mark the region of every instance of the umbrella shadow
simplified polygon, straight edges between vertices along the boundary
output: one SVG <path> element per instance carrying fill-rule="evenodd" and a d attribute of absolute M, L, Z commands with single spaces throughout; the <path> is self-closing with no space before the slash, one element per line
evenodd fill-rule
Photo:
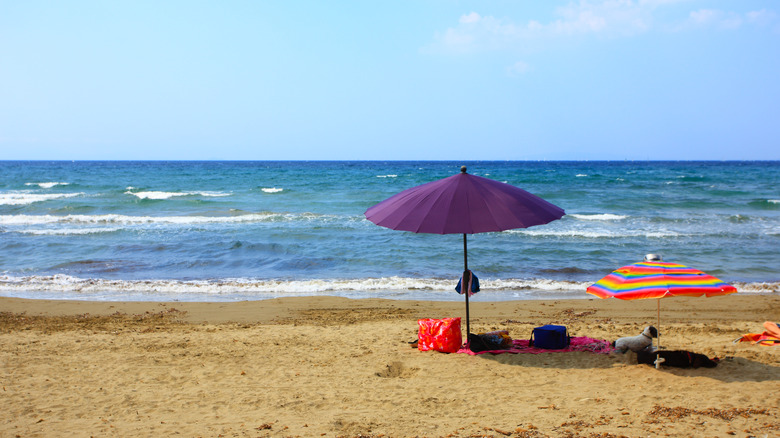
<path fill-rule="evenodd" d="M 624 359 L 614 354 L 602 354 L 579 351 L 571 351 L 569 352 L 555 352 L 534 354 L 530 353 L 503 353 L 499 354 L 487 353 L 476 355 L 479 359 L 489 360 L 506 365 L 541 368 L 568 369 L 578 369 L 611 368 L 616 364 L 623 363 Z"/>
<path fill-rule="evenodd" d="M 497 354 L 486 353 L 475 356 L 481 359 L 493 361 L 505 365 L 551 369 L 595 369 L 612 368 L 620 365 L 629 367 L 638 366 L 654 369 L 652 365 L 638 364 L 635 353 L 622 354 L 618 353 L 602 354 L 586 352 L 553 352 L 537 354 L 523 353 L 513 354 L 509 353 Z M 686 368 L 662 367 L 656 371 L 682 377 L 705 377 L 715 379 L 725 383 L 740 382 L 775 382 L 780 381 L 780 366 L 773 365 L 742 357 L 729 357 L 720 361 L 716 368 Z"/>
<path fill-rule="evenodd" d="M 727 357 L 719 362 L 718 366 L 714 368 L 703 368 L 689 369 L 666 367 L 662 367 L 660 371 L 683 377 L 705 377 L 715 379 L 725 383 L 748 382 L 780 382 L 780 366 L 765 363 L 742 357 Z"/>

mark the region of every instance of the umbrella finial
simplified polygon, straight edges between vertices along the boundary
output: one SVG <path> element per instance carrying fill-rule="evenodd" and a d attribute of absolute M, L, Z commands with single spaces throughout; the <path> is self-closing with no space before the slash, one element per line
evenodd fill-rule
<path fill-rule="evenodd" d="M 461 173 L 467 173 L 467 167 L 464 165 L 465 166 L 461 166 Z"/>

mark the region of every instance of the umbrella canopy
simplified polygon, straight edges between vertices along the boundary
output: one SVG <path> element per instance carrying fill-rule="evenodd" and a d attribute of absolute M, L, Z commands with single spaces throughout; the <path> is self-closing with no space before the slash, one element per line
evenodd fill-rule
<path fill-rule="evenodd" d="M 621 267 L 587 288 L 586 292 L 601 298 L 608 298 L 612 297 L 627 300 L 654 298 L 658 300 L 657 313 L 658 323 L 660 327 L 660 298 L 672 296 L 713 296 L 730 294 L 737 292 L 736 288 L 717 278 L 695 269 L 679 264 L 659 261 L 646 261 Z"/>
<path fill-rule="evenodd" d="M 468 299 L 469 295 L 467 286 L 469 278 L 467 248 L 467 234 L 495 232 L 544 224 L 560 218 L 565 214 L 564 210 L 520 188 L 487 178 L 468 174 L 464 165 L 459 174 L 411 188 L 403 191 L 367 209 L 365 215 L 368 220 L 378 225 L 395 230 L 437 234 L 463 234 L 464 256 L 464 294 L 466 302 L 466 318 L 467 334 L 470 330 Z"/>
<path fill-rule="evenodd" d="M 468 174 L 464 166 L 459 174 L 405 190 L 369 208 L 365 213 L 366 218 L 375 224 L 392 229 L 422 233 L 445 234 L 470 234 L 488 232 L 496 232 L 545 224 L 560 218 L 565 214 L 564 210 L 520 188 L 487 178 Z"/>
<path fill-rule="evenodd" d="M 641 262 L 619 268 L 586 289 L 588 293 L 603 298 L 613 297 L 626 300 L 653 298 L 661 298 L 669 296 L 708 296 L 724 295 L 737 292 L 736 288 L 717 278 L 695 269 L 680 264 L 665 262 Z"/>

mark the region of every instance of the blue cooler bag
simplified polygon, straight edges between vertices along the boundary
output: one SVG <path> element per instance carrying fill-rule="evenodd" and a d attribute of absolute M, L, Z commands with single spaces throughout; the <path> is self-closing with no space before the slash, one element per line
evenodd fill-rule
<path fill-rule="evenodd" d="M 565 326 L 553 325 L 545 325 L 533 329 L 529 345 L 537 348 L 554 350 L 567 348 L 571 342 Z"/>

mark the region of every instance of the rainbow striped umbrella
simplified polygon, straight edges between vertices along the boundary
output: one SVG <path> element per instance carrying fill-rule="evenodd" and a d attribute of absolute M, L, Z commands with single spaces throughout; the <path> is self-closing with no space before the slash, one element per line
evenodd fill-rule
<path fill-rule="evenodd" d="M 660 299 L 669 296 L 715 296 L 736 293 L 736 288 L 717 278 L 695 269 L 679 264 L 660 261 L 646 261 L 621 267 L 587 288 L 587 292 L 600 298 L 608 298 L 612 297 L 627 300 L 654 298 L 658 299 L 658 324 L 660 327 Z"/>
<path fill-rule="evenodd" d="M 662 298 L 668 296 L 711 296 L 724 295 L 737 292 L 736 288 L 719 279 L 698 270 L 679 264 L 667 262 L 641 262 L 622 267 L 614 271 L 594 284 L 587 288 L 587 293 L 603 298 L 613 297 L 626 300 L 653 298 Z"/>

